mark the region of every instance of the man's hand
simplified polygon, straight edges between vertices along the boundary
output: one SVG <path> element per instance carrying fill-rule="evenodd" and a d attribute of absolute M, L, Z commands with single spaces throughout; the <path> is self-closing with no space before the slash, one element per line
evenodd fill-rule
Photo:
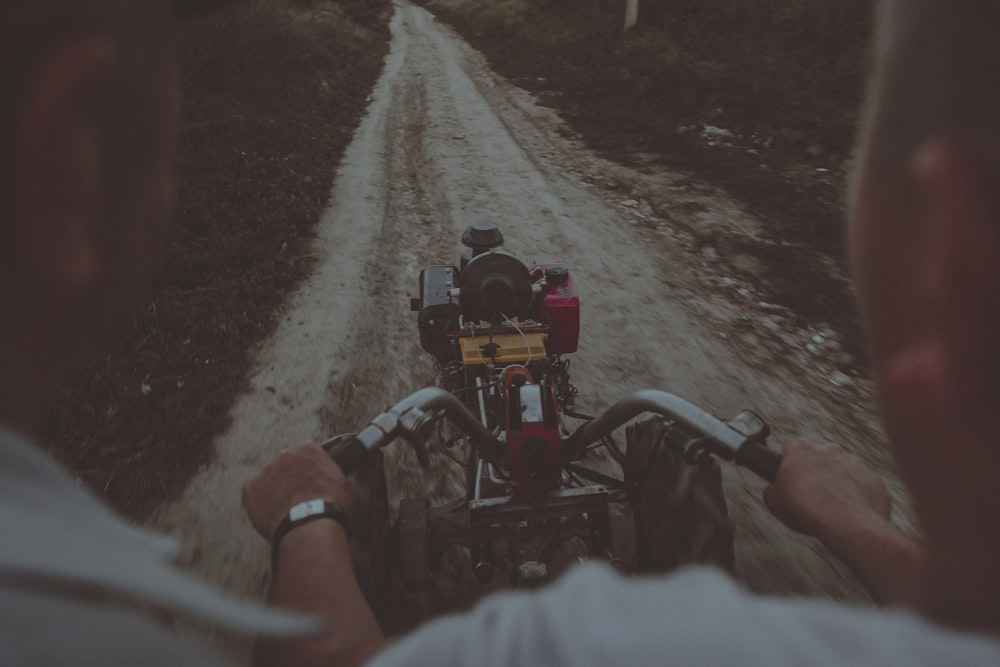
<path fill-rule="evenodd" d="M 786 445 L 775 482 L 764 489 L 764 500 L 771 512 L 793 530 L 818 538 L 853 569 L 879 603 L 919 606 L 923 596 L 926 560 L 922 549 L 897 530 L 890 522 L 891 500 L 882 480 L 858 459 L 836 444 L 817 445 L 800 439 Z"/>
<path fill-rule="evenodd" d="M 295 528 L 280 542 L 281 553 L 268 598 L 269 604 L 326 617 L 331 633 L 308 640 L 272 640 L 258 642 L 255 660 L 259 666 L 302 666 L 359 665 L 380 649 L 385 640 L 355 578 L 346 534 L 338 523 L 333 521 L 314 521 Z M 254 526 L 266 540 L 271 540 L 278 525 L 293 506 L 316 498 L 335 502 L 351 513 L 356 501 L 356 490 L 340 469 L 319 446 L 312 442 L 291 450 L 285 450 L 244 484 L 243 505 Z"/>
<path fill-rule="evenodd" d="M 819 445 L 803 440 L 789 442 L 784 448 L 782 462 L 774 483 L 764 490 L 764 500 L 771 512 L 793 530 L 825 540 L 863 520 L 878 518 L 888 521 L 891 511 L 891 500 L 881 479 L 865 466 L 863 462 L 836 444 Z"/>
<path fill-rule="evenodd" d="M 242 499 L 243 506 L 256 530 L 270 542 L 278 525 L 294 505 L 310 500 L 321 499 L 337 503 L 350 514 L 356 502 L 357 493 L 355 488 L 339 468 L 319 446 L 313 443 L 306 443 L 293 450 L 285 450 L 244 484 Z"/>

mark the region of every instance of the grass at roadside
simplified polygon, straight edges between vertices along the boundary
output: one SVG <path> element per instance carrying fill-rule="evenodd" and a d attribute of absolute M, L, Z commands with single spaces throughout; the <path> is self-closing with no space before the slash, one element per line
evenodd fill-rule
<path fill-rule="evenodd" d="M 366 98 L 379 74 L 388 42 L 389 0 L 259 0 L 250 6 L 234 7 L 184 26 L 179 43 L 184 101 L 178 162 L 175 230 L 162 268 L 145 304 L 120 337 L 66 384 L 39 425 L 41 440 L 86 483 L 128 514 L 139 519 L 159 503 L 179 493 L 190 476 L 211 458 L 211 439 L 225 428 L 230 407 L 245 385 L 255 347 L 274 329 L 283 301 L 311 269 L 310 244 L 329 195 L 337 164 L 366 106 Z"/>
<path fill-rule="evenodd" d="M 641 163 L 652 159 L 689 171 L 745 201 L 769 226 L 769 236 L 754 248 L 741 245 L 738 252 L 753 252 L 773 273 L 765 287 L 768 301 L 791 307 L 809 322 L 826 322 L 841 332 L 846 348 L 858 359 L 864 359 L 864 346 L 853 296 L 843 280 L 829 275 L 818 255 L 844 266 L 843 203 L 844 176 L 855 132 L 867 58 L 871 2 L 847 3 L 837 0 L 640 0 L 640 25 L 624 34 L 622 30 L 624 1 L 542 0 L 417 0 L 456 28 L 503 74 L 554 107 L 588 143 L 620 161 Z"/>

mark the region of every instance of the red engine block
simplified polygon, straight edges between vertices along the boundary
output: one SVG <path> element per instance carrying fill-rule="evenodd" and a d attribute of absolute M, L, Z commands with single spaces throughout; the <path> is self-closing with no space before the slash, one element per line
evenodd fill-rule
<path fill-rule="evenodd" d="M 558 489 L 561 481 L 561 441 L 559 429 L 558 409 L 553 388 L 533 383 L 529 371 L 522 366 L 509 366 L 503 372 L 501 384 L 504 393 L 508 455 L 508 466 L 515 495 L 529 494 Z"/>

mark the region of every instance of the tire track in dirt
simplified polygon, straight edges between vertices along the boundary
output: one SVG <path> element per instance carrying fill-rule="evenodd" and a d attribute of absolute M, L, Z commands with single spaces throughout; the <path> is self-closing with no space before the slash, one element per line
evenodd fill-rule
<path fill-rule="evenodd" d="M 568 263 L 581 290 L 583 326 L 579 353 L 573 356 L 573 381 L 580 390 L 579 409 L 593 414 L 637 389 L 657 388 L 676 393 L 724 417 L 752 407 L 769 419 L 780 440 L 795 435 L 853 443 L 868 459 L 884 462 L 869 389 L 862 384 L 833 393 L 825 379 L 748 335 L 736 345 L 717 336 L 719 324 L 747 317 L 746 308 L 723 293 L 706 291 L 706 267 L 685 239 L 683 230 L 706 224 L 705 211 L 712 211 L 711 223 L 740 237 L 759 225 L 721 193 L 673 172 L 639 173 L 595 157 L 570 138 L 553 113 L 489 70 L 482 57 L 424 10 L 399 0 L 392 23 L 393 44 L 370 109 L 342 163 L 330 208 L 320 227 L 315 249 L 321 260 L 315 275 L 289 303 L 284 322 L 260 355 L 250 390 L 233 411 L 233 428 L 216 442 L 216 461 L 193 481 L 181 501 L 161 508 L 150 523 L 183 536 L 189 545 L 185 561 L 196 572 L 243 596 L 260 597 L 266 588 L 267 548 L 251 529 L 238 505 L 242 481 L 282 448 L 305 440 L 358 429 L 379 411 L 433 380 L 432 360 L 421 350 L 409 298 L 417 294 L 419 269 L 428 264 L 457 263 L 461 230 L 478 219 L 497 222 L 508 241 L 504 247 L 527 262 L 558 260 Z M 757 591 L 830 595 L 863 601 L 856 582 L 822 548 L 779 527 L 761 506 L 760 483 L 741 471 L 726 469 L 726 487 L 737 532 L 740 578 Z M 413 456 L 398 442 L 386 452 L 391 499 L 420 494 L 441 502 L 460 494 L 460 472 L 439 455 L 431 471 L 418 470 Z M 640 205 L 648 187 L 675 192 L 677 204 L 659 216 Z M 240 658 L 246 647 L 227 645 Z"/>

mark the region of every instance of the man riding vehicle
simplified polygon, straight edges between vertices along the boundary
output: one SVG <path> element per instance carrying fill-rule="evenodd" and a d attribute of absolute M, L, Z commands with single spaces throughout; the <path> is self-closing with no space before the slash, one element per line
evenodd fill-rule
<path fill-rule="evenodd" d="M 293 529 L 280 541 L 271 604 L 325 615 L 334 631 L 327 637 L 309 644 L 263 644 L 260 656 L 264 664 L 356 664 L 371 657 L 370 665 L 651 664 L 998 664 L 1000 657 L 1000 528 L 989 516 L 1000 503 L 1000 200 L 1000 85 L 994 73 L 1000 63 L 1000 5 L 990 0 L 884 0 L 880 5 L 873 71 L 851 194 L 849 234 L 854 276 L 869 331 L 876 379 L 887 432 L 916 505 L 924 535 L 923 547 L 911 542 L 889 523 L 890 500 L 881 481 L 839 446 L 794 442 L 786 446 L 776 481 L 764 491 L 768 507 L 792 528 L 819 538 L 852 567 L 886 609 L 877 612 L 813 600 L 777 600 L 748 595 L 719 573 L 694 568 L 656 579 L 627 579 L 596 563 L 578 566 L 543 592 L 494 595 L 469 613 L 436 620 L 388 646 L 352 578 L 345 530 L 337 520 L 315 520 Z M 258 530 L 268 539 L 293 505 L 318 498 L 350 508 L 354 494 L 348 481 L 314 444 L 284 452 L 244 487 L 244 505 Z"/>
<path fill-rule="evenodd" d="M 886 428 L 917 506 L 925 541 L 920 549 L 888 523 L 889 500 L 879 479 L 836 445 L 788 445 L 776 482 L 764 492 L 769 507 L 791 527 L 819 537 L 852 566 L 880 601 L 913 611 L 848 609 L 827 601 L 755 598 L 715 571 L 692 569 L 661 578 L 625 579 L 599 564 L 579 565 L 543 592 L 494 595 L 468 614 L 441 619 L 396 642 L 383 636 L 352 572 L 343 515 L 354 510 L 355 491 L 343 474 L 315 444 L 283 452 L 244 486 L 243 503 L 254 525 L 270 541 L 282 526 L 270 603 L 326 620 L 271 612 L 225 599 L 169 565 L 177 544 L 121 521 L 28 442 L 27 434 L 53 389 L 103 343 L 141 299 L 161 247 L 170 213 L 177 97 L 173 4 L 164 0 L 7 0 L 0 23 L 0 174 L 0 425 L 0 662 L 12 664 L 208 665 L 216 662 L 159 625 L 157 609 L 181 613 L 227 628 L 274 635 L 307 634 L 310 639 L 262 641 L 258 661 L 267 664 L 678 664 L 1000 664 L 1000 528 L 988 517 L 1000 503 L 1000 105 L 999 6 L 992 0 L 883 0 L 874 69 L 852 196 L 850 233 L 854 270 L 871 344 Z M 319 500 L 321 518 L 302 522 L 302 504 Z"/>

